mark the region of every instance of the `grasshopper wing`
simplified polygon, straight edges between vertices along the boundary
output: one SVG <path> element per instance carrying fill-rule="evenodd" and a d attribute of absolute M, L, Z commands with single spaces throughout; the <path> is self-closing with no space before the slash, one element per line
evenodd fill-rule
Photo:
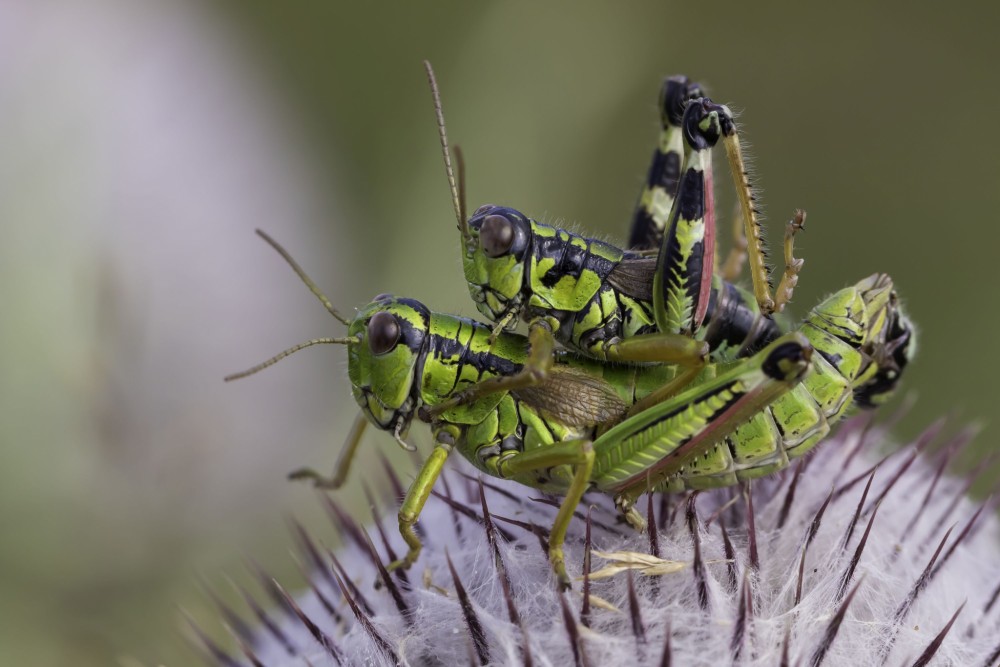
<path fill-rule="evenodd" d="M 612 270 L 607 279 L 609 284 L 619 292 L 639 300 L 652 301 L 653 280 L 657 269 L 657 256 L 651 257 L 628 257 L 624 259 Z"/>
<path fill-rule="evenodd" d="M 591 426 L 620 420 L 627 411 L 627 406 L 612 386 L 602 378 L 580 369 L 566 366 L 556 366 L 550 370 L 544 382 L 535 386 L 518 389 L 512 392 L 517 398 L 550 415 L 568 426 Z"/>

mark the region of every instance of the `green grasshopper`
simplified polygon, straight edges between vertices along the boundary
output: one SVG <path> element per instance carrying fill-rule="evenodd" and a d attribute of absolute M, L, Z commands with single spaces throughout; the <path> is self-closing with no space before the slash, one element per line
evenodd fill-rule
<path fill-rule="evenodd" d="M 286 251 L 262 232 L 257 232 L 282 255 L 328 310 L 349 329 L 346 337 L 316 339 L 294 347 L 246 371 L 225 378 L 231 380 L 250 375 L 303 348 L 324 342 L 347 345 L 352 392 L 365 418 L 410 450 L 404 439 L 414 418 L 429 422 L 436 444 L 408 491 L 399 512 L 399 529 L 409 551 L 391 567 L 410 567 L 420 555 L 421 543 L 413 528 L 450 452 L 455 448 L 482 472 L 564 495 L 550 534 L 550 561 L 562 586 L 569 586 L 562 549 L 570 519 L 584 492 L 592 488 L 612 495 L 629 523 L 640 529 L 645 522 L 633 506 L 643 492 L 727 486 L 780 469 L 815 445 L 851 405 L 876 405 L 894 389 L 911 351 L 912 328 L 901 312 L 888 276 L 875 275 L 835 294 L 813 309 L 798 331 L 785 334 L 748 359 L 705 366 L 698 380 L 673 397 L 659 401 L 658 391 L 679 369 L 661 365 L 632 367 L 605 364 L 570 354 L 559 354 L 542 383 L 510 390 L 497 382 L 520 372 L 539 352 L 525 336 L 504 332 L 494 335 L 490 327 L 471 320 L 432 312 L 418 301 L 381 295 L 350 319 L 341 316 Z M 359 416 L 329 480 L 308 468 L 292 474 L 294 478 L 314 480 L 319 487 L 338 488 L 346 479 L 366 423 Z M 429 412 L 469 385 L 492 386 L 492 392 L 434 415 Z"/>
<path fill-rule="evenodd" d="M 511 207 L 483 206 L 465 220 L 462 178 L 457 183 L 451 163 L 439 93 L 431 67 L 425 63 L 433 94 L 443 152 L 462 243 L 463 268 L 470 292 L 480 312 L 496 324 L 495 332 L 515 327 L 519 318 L 528 321 L 531 344 L 541 352 L 518 374 L 502 380 L 510 388 L 529 385 L 544 378 L 556 341 L 588 356 L 609 361 L 675 363 L 690 369 L 677 384 L 678 388 L 698 373 L 710 350 L 733 342 L 746 355 L 781 334 L 775 323 L 764 315 L 785 305 L 803 261 L 792 257 L 792 237 L 805 217 L 800 211 L 786 236 L 786 276 L 776 305 L 769 291 L 758 299 L 766 311 L 749 302 L 741 290 L 713 275 L 714 221 L 712 217 L 710 150 L 721 139 L 726 144 L 739 185 L 752 245 L 750 254 L 753 266 L 763 253 L 751 189 L 746 179 L 734 123 L 728 109 L 702 97 L 689 99 L 699 88 L 669 79 L 661 97 L 665 130 L 660 146 L 677 160 L 677 136 L 682 133 L 688 152 L 657 259 L 538 223 Z M 440 412 L 453 405 L 478 398 L 487 388 L 471 387 L 434 410 Z M 766 272 L 754 270 L 754 282 L 766 284 Z M 649 180 L 660 179 L 655 159 Z M 660 203 L 671 194 L 660 186 Z M 684 103 L 678 127 L 678 105 Z"/>

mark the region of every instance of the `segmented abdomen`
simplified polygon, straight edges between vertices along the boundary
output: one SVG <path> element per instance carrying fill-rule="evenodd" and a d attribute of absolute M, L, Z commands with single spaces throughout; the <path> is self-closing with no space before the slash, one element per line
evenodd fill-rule
<path fill-rule="evenodd" d="M 567 426 L 558 420 L 548 419 L 540 411 L 506 393 L 496 407 L 480 422 L 463 426 L 457 449 L 468 460 L 480 470 L 495 477 L 512 479 L 528 486 L 552 493 L 565 493 L 569 487 L 573 476 L 572 466 L 563 465 L 513 476 L 505 475 L 501 469 L 501 462 L 508 457 L 567 440 L 593 437 L 593 428 Z"/>

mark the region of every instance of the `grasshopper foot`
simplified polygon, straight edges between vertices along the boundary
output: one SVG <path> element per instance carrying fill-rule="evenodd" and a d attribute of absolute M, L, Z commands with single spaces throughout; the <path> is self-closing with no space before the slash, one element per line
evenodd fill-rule
<path fill-rule="evenodd" d="M 312 481 L 315 488 L 334 490 L 340 488 L 342 483 L 335 479 L 324 476 L 317 471 L 311 468 L 302 468 L 293 471 L 288 474 L 287 479 L 294 481 Z"/>
<path fill-rule="evenodd" d="M 626 522 L 638 532 L 642 533 L 646 531 L 647 527 L 646 520 L 635 507 L 634 500 L 623 496 L 616 496 L 615 501 L 616 507 L 618 508 Z"/>
<path fill-rule="evenodd" d="M 564 592 L 572 589 L 571 580 L 566 571 L 563 553 L 561 549 L 556 550 L 554 549 L 550 551 L 550 562 L 557 579 L 559 590 Z"/>

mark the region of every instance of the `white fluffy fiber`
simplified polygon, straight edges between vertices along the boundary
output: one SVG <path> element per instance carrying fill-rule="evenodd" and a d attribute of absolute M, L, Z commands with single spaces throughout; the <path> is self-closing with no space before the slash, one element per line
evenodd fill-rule
<path fill-rule="evenodd" d="M 830 502 L 806 555 L 802 600 L 793 606 L 799 562 L 808 529 L 831 490 L 865 474 L 878 460 L 878 437 L 856 419 L 820 447 L 802 471 L 783 529 L 775 528 L 796 467 L 780 477 L 755 482 L 752 490 L 760 568 L 756 573 L 750 565 L 745 499 L 741 497 L 715 517 L 714 512 L 737 495 L 731 489 L 702 493 L 695 499 L 708 594 L 708 609 L 699 606 L 695 571 L 690 565 L 676 573 L 653 578 L 634 574 L 643 639 L 637 637 L 631 614 L 626 573 L 592 583 L 592 592 L 622 611 L 591 608 L 589 629 L 579 625 L 582 582 L 564 596 L 580 632 L 579 654 L 575 655 L 548 563 L 536 535 L 496 519 L 494 523 L 515 538 L 500 545 L 534 665 L 662 665 L 669 628 L 671 665 L 817 665 L 818 650 L 840 605 L 837 592 L 883 490 L 901 470 L 898 482 L 880 501 L 867 542 L 847 589 L 859 587 L 821 664 L 835 666 L 914 665 L 959 608 L 965 606 L 929 664 L 993 667 L 1000 644 L 1000 603 L 994 604 L 1000 580 L 1000 533 L 992 505 L 962 534 L 980 506 L 965 498 L 966 480 L 936 476 L 941 458 L 918 456 L 908 466 L 914 445 L 891 456 L 876 470 L 863 511 L 845 548 L 843 541 L 865 489 L 866 476 Z M 438 497 L 430 499 L 420 521 L 426 536 L 424 554 L 409 574 L 413 589 L 402 593 L 414 614 L 409 627 L 385 589 L 373 589 L 376 571 L 369 556 L 354 543 L 337 552 L 339 561 L 374 612 L 372 623 L 395 655 L 379 650 L 325 574 L 314 572 L 311 580 L 342 618 L 338 624 L 313 591 L 298 595 L 300 609 L 330 640 L 346 665 L 435 665 L 478 664 L 477 652 L 457 597 L 444 554 L 449 553 L 484 632 L 490 665 L 524 665 L 522 629 L 510 622 L 501 583 L 481 523 L 457 513 Z M 249 655 L 267 667 L 339 664 L 293 613 L 270 612 L 292 648 L 291 652 L 264 628 L 233 664 L 252 664 Z M 541 494 L 523 486 L 485 479 L 511 495 L 486 488 L 490 513 L 549 528 L 556 509 L 533 499 Z M 649 553 L 649 539 L 618 522 L 608 498 L 589 494 L 584 501 L 593 505 L 593 549 Z M 685 517 L 686 498 L 673 497 L 674 517 L 658 534 L 662 557 L 691 562 L 694 547 Z M 948 529 L 954 526 L 937 561 L 959 542 L 899 624 L 893 619 Z M 448 476 L 453 499 L 480 515 L 478 486 L 452 469 Z M 581 573 L 585 521 L 576 519 L 567 540 L 567 564 L 572 575 Z M 726 559 L 719 521 L 724 522 L 735 549 L 734 576 Z M 395 549 L 401 552 L 394 512 L 383 521 Z M 750 614 L 740 614 L 744 585 L 750 593 Z M 387 556 L 374 528 L 368 528 L 384 561 Z M 915 524 L 909 525 L 926 497 L 930 499 Z M 330 535 L 316 535 L 317 543 L 330 541 Z M 891 641 L 887 658 L 878 653 Z M 788 662 L 782 663 L 786 635 Z M 594 556 L 593 570 L 605 563 Z"/>

